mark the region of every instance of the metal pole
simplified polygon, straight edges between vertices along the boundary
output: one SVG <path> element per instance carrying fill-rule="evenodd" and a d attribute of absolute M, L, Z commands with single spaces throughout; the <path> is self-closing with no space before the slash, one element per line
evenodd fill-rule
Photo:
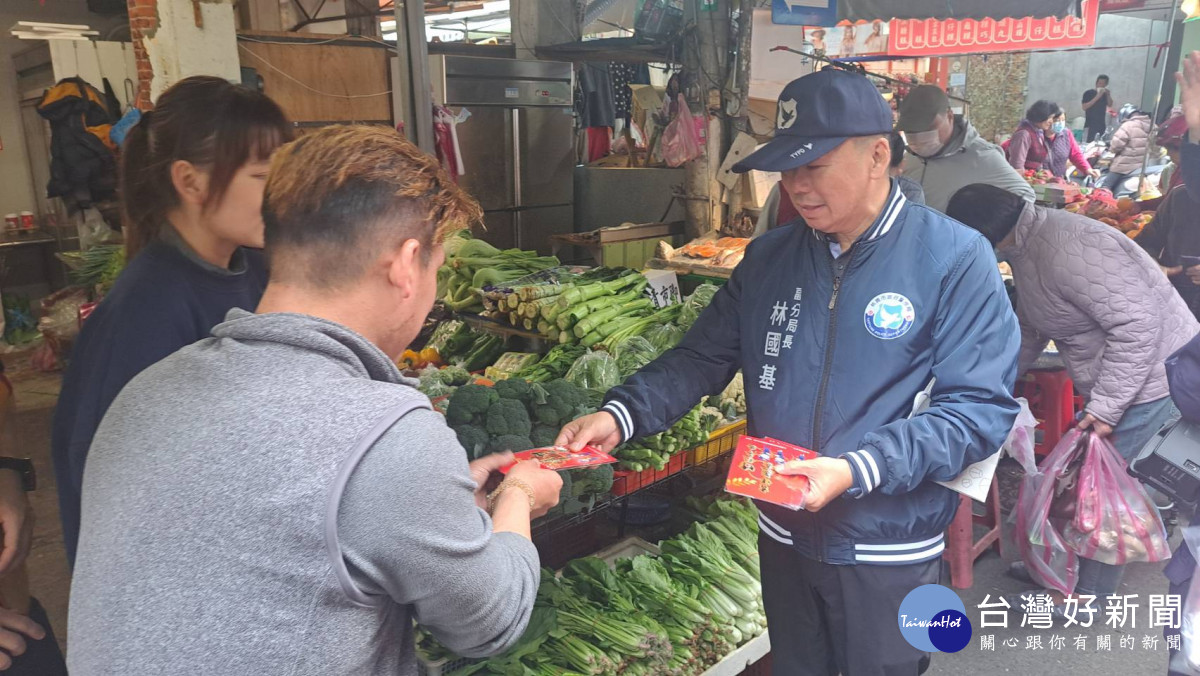
<path fill-rule="evenodd" d="M 1162 101 L 1162 93 L 1167 77 L 1174 74 L 1169 72 L 1170 66 L 1169 61 L 1164 64 L 1158 87 L 1154 109 L 1151 121 L 1151 130 L 1159 118 Z M 1146 172 L 1152 144 L 1148 143 L 1144 154 L 1138 186 L 1138 197 L 1143 193 L 1147 184 Z M 1167 44 L 1170 45 L 1174 34 L 1174 28 L 1178 18 L 1180 4 L 1180 0 L 1174 0 L 1172 10 L 1168 24 Z M 1170 50 L 1168 46 L 1168 56 Z"/>
<path fill-rule="evenodd" d="M 395 5 L 397 28 L 398 74 L 400 82 L 394 83 L 394 104 L 398 117 L 402 110 L 406 136 L 425 152 L 434 153 L 432 106 L 432 95 L 429 68 L 429 60 L 425 34 L 424 5 L 421 0 L 407 0 Z"/>

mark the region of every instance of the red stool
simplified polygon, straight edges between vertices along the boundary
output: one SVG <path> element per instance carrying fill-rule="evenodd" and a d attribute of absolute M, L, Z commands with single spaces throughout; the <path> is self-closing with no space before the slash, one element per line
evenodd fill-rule
<path fill-rule="evenodd" d="M 946 546 L 943 556 L 949 564 L 951 586 L 961 589 L 970 588 L 973 584 L 973 563 L 981 555 L 994 546 L 999 554 L 1003 557 L 1003 541 L 1001 531 L 1001 513 L 997 479 L 994 475 L 988 492 L 983 514 L 975 514 L 973 510 L 973 500 L 965 495 L 960 495 L 960 503 L 955 516 L 946 533 Z M 984 525 L 988 530 L 978 540 L 974 539 L 974 525 Z"/>
<path fill-rule="evenodd" d="M 1073 383 L 1064 369 L 1030 371 L 1016 384 L 1014 396 L 1027 398 L 1032 414 L 1040 422 L 1035 436 L 1035 456 L 1045 456 L 1053 449 L 1062 437 L 1073 425 L 1078 403 L 1075 397 Z"/>

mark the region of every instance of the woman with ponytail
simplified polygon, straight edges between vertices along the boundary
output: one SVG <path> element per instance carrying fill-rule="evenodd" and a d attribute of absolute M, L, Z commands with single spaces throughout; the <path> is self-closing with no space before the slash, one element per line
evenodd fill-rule
<path fill-rule="evenodd" d="M 281 109 L 266 95 L 215 77 L 198 76 L 182 80 L 163 93 L 155 106 L 129 133 L 122 151 L 120 186 L 127 266 L 108 294 L 84 324 L 73 351 L 54 418 L 52 447 L 67 554 L 72 566 L 79 536 L 82 479 L 88 449 L 105 413 L 122 388 L 140 372 L 175 351 L 205 337 L 232 307 L 254 311 L 268 278 L 260 249 L 263 244 L 262 200 L 270 157 L 276 148 L 291 139 L 290 125 Z M 139 477 L 127 477 L 132 486 Z"/>

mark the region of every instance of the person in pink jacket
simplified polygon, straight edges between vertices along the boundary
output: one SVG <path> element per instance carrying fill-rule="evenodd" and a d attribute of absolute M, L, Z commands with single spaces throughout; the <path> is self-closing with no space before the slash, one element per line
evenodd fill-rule
<path fill-rule="evenodd" d="M 1048 154 L 1045 166 L 1055 177 L 1066 178 L 1068 163 L 1072 165 L 1084 176 L 1099 178 L 1100 172 L 1092 167 L 1085 157 L 1073 134 L 1066 126 L 1064 110 L 1055 102 L 1053 109 L 1050 128 L 1045 132 Z"/>
<path fill-rule="evenodd" d="M 1050 341 L 1054 339 L 1077 389 L 1087 401 L 1079 427 L 1110 439 L 1127 462 L 1134 457 L 1162 426 L 1180 417 L 1170 394 L 1163 361 L 1200 332 L 1200 325 L 1155 261 L 1132 240 L 1118 230 L 1078 214 L 1035 206 L 993 185 L 972 184 L 956 192 L 945 213 L 982 233 L 996 249 L 997 257 L 1011 264 L 1017 295 L 1017 313 L 1023 335 L 1017 373 L 1028 371 Z M 1116 593 L 1123 567 L 1081 558 L 1075 593 L 1100 597 Z"/>
<path fill-rule="evenodd" d="M 1132 173 L 1141 168 L 1151 138 L 1152 120 L 1146 112 L 1136 111 L 1117 130 L 1110 143 L 1109 149 L 1114 155 L 1107 175 L 1102 179 L 1100 186 L 1116 192 L 1117 187 Z"/>

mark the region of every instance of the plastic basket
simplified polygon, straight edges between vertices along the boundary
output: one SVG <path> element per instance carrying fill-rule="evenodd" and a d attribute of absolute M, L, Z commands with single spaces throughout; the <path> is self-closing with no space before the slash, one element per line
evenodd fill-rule
<path fill-rule="evenodd" d="M 693 466 L 702 465 L 724 454 L 731 453 L 736 447 L 738 438 L 745 433 L 747 424 L 746 420 L 742 419 L 719 428 L 710 434 L 709 441 L 695 448 L 688 452 L 688 464 Z"/>

